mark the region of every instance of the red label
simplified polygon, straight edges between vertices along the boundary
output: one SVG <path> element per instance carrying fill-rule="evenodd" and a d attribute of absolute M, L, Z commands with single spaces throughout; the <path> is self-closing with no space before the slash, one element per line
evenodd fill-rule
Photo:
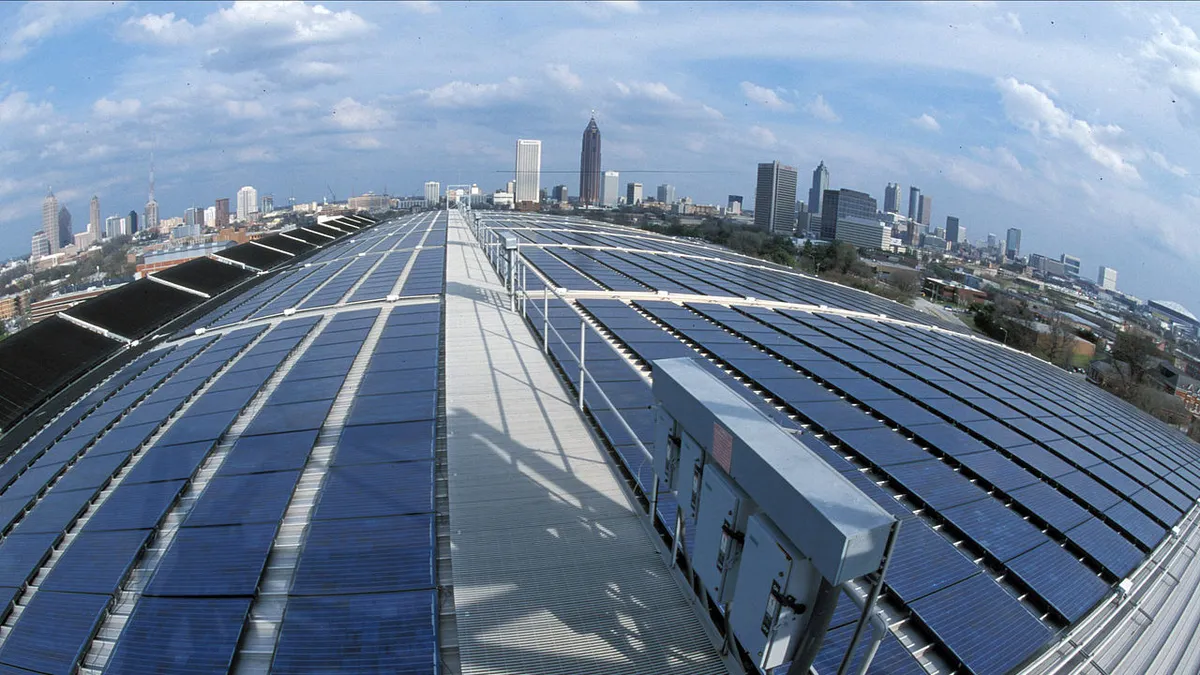
<path fill-rule="evenodd" d="M 730 432 L 717 422 L 714 422 L 713 432 L 712 451 L 714 458 L 721 467 L 728 473 L 730 470 L 733 442 Z"/>

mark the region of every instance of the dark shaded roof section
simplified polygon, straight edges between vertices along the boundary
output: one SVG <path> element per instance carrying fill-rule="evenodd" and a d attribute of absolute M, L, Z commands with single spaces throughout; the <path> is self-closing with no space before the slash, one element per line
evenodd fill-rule
<path fill-rule="evenodd" d="M 28 410 L 45 400 L 50 394 L 99 363 L 121 346 L 119 342 L 78 326 L 58 317 L 51 317 L 9 337 L 0 346 L 0 427 L 7 428 Z"/>
<path fill-rule="evenodd" d="M 219 262 L 212 258 L 205 257 L 191 260 L 151 275 L 169 282 L 202 292 L 210 296 L 215 295 L 254 275 L 243 268 Z"/>
<path fill-rule="evenodd" d="M 319 246 L 332 241 L 329 237 L 334 236 L 325 232 L 320 234 L 303 228 L 296 229 L 287 231 L 286 233 L 280 233 L 289 237 L 299 239 L 314 245 Z"/>
<path fill-rule="evenodd" d="M 63 313 L 131 340 L 140 338 L 179 315 L 204 301 L 202 297 L 146 279 L 142 279 L 112 290 L 71 308 Z"/>
<path fill-rule="evenodd" d="M 288 252 L 294 255 L 298 255 L 307 252 L 316 246 L 304 241 L 300 241 L 281 234 L 272 234 L 260 238 L 251 243 L 266 246 Z"/>
<path fill-rule="evenodd" d="M 261 271 L 265 271 L 291 260 L 292 256 L 285 253 L 258 246 L 252 243 L 248 243 L 220 251 L 218 257 L 238 262 Z"/>

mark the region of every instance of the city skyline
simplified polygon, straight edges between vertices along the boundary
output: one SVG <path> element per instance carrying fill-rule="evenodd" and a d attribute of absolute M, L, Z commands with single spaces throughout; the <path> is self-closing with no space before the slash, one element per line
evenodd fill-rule
<path fill-rule="evenodd" d="M 166 218 L 252 183 L 265 192 L 319 200 L 328 185 L 340 196 L 372 190 L 417 194 L 428 177 L 494 189 L 511 170 L 511 138 L 541 138 L 545 172 L 578 168 L 579 131 L 593 108 L 606 135 L 604 169 L 621 171 L 621 182 L 670 183 L 700 203 L 722 204 L 729 193 L 753 195 L 755 163 L 768 156 L 807 170 L 824 160 L 834 175 L 834 185 L 879 194 L 888 181 L 919 185 L 977 235 L 1022 226 L 1029 251 L 1071 251 L 1086 261 L 1123 269 L 1122 287 L 1141 296 L 1186 300 L 1200 293 L 1200 281 L 1189 272 L 1200 259 L 1200 245 L 1189 234 L 1196 193 L 1187 179 L 1200 142 L 1192 136 L 1191 110 L 1200 100 L 1172 74 L 1169 53 L 1200 54 L 1192 29 L 1200 24 L 1200 11 L 1189 6 L 893 5 L 870 7 L 861 39 L 887 45 L 866 55 L 850 48 L 851 27 L 864 22 L 863 9 L 833 5 L 721 7 L 635 4 L 551 6 L 504 37 L 527 45 L 529 67 L 517 72 L 500 65 L 502 6 L 345 4 L 319 13 L 312 4 L 288 6 L 268 15 L 253 5 L 0 6 L 0 26 L 15 38 L 0 53 L 12 74 L 0 96 L 0 131 L 6 139 L 0 164 L 21 174 L 1 187 L 0 254 L 22 255 L 38 222 L 46 185 L 56 185 L 58 199 L 80 214 L 93 194 L 118 213 L 143 208 L 150 151 L 155 151 L 158 210 Z M 369 40 L 402 25 L 436 37 L 451 26 L 479 34 L 467 65 L 446 75 L 451 40 Z M 891 41 L 889 25 L 920 39 Z M 740 38 L 708 40 L 715 25 Z M 93 75 L 87 86 L 67 86 L 83 71 Z M 1063 29 L 1084 25 L 1088 38 Z"/>

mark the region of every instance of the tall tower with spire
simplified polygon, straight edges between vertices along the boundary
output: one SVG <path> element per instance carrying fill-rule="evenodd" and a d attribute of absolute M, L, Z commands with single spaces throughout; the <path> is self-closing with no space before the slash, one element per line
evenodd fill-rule
<path fill-rule="evenodd" d="M 149 187 L 148 200 L 145 206 L 142 229 L 153 231 L 157 231 L 159 224 L 158 206 L 155 196 L 154 161 L 152 151 L 151 156 L 149 179 Z"/>
<path fill-rule="evenodd" d="M 601 135 L 595 119 L 595 112 L 593 111 L 591 118 L 583 133 L 582 142 L 579 199 L 580 205 L 600 205 L 602 176 L 601 161 Z"/>
<path fill-rule="evenodd" d="M 43 202 L 42 215 L 42 230 L 50 244 L 50 254 L 57 253 L 61 247 L 61 243 L 59 220 L 59 203 L 51 187 Z"/>
<path fill-rule="evenodd" d="M 92 236 L 92 241 L 97 242 L 102 238 L 101 229 L 101 221 L 99 200 L 97 195 L 93 195 L 90 203 L 88 231 Z"/>

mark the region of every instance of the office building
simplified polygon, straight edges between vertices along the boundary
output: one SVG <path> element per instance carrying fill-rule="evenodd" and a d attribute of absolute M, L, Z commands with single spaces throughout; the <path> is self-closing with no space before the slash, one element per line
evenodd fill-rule
<path fill-rule="evenodd" d="M 729 195 L 727 203 L 727 212 L 732 215 L 740 215 L 742 211 L 744 199 L 742 195 Z"/>
<path fill-rule="evenodd" d="M 997 250 L 999 246 L 999 241 L 997 235 L 993 233 L 989 233 L 987 236 L 987 248 L 991 250 Z"/>
<path fill-rule="evenodd" d="M 872 216 L 868 218 L 858 216 L 848 215 L 837 219 L 834 239 L 851 244 L 857 248 L 880 250 L 889 250 L 891 246 L 891 228 L 885 223 Z M 829 196 L 837 193 L 828 192 Z"/>
<path fill-rule="evenodd" d="M 562 204 L 568 203 L 568 189 L 566 185 L 561 184 L 556 186 L 552 190 L 552 200 Z"/>
<path fill-rule="evenodd" d="M 73 238 L 72 215 L 64 204 L 60 207 L 58 217 L 58 239 L 60 248 L 73 244 Z"/>
<path fill-rule="evenodd" d="M 1081 261 L 1078 257 L 1063 253 L 1060 257 L 1060 261 L 1063 263 L 1067 276 L 1078 278 L 1080 275 Z"/>
<path fill-rule="evenodd" d="M 885 213 L 899 213 L 900 205 L 900 186 L 896 183 L 889 183 L 885 189 L 884 210 Z"/>
<path fill-rule="evenodd" d="M 797 173 L 796 168 L 775 161 L 758 164 L 755 209 L 755 226 L 774 234 L 793 236 L 795 229 L 795 209 L 797 182 Z M 818 169 L 823 170 L 823 163 Z"/>
<path fill-rule="evenodd" d="M 204 224 L 205 228 L 216 228 L 216 210 L 215 206 L 210 206 L 204 209 Z"/>
<path fill-rule="evenodd" d="M 31 243 L 31 261 L 50 255 L 51 252 L 50 241 L 43 230 L 36 230 L 32 236 Z"/>
<path fill-rule="evenodd" d="M 823 240 L 831 241 L 837 238 L 838 221 L 848 217 L 855 217 L 868 220 L 878 221 L 877 214 L 877 201 L 867 193 L 846 189 L 835 190 L 826 190 L 824 194 L 824 201 L 821 208 L 820 231 L 819 237 Z"/>
<path fill-rule="evenodd" d="M 541 199 L 540 174 L 541 140 L 519 139 L 516 143 L 515 172 L 515 201 L 519 204 L 524 202 L 540 203 Z"/>
<path fill-rule="evenodd" d="M 675 189 L 673 185 L 667 184 L 662 184 L 657 187 L 657 192 L 656 196 L 658 201 L 667 204 L 675 203 Z"/>
<path fill-rule="evenodd" d="M 601 162 L 601 135 L 593 115 L 583 133 L 581 154 L 579 200 L 580 205 L 596 205 L 600 204 L 602 175 Z"/>
<path fill-rule="evenodd" d="M 829 181 L 829 173 L 822 160 L 812 173 L 812 181 L 808 196 L 808 203 L 810 206 L 810 211 L 815 214 L 819 213 L 822 203 L 824 192 L 828 189 Z"/>
<path fill-rule="evenodd" d="M 220 198 L 215 201 L 214 207 L 215 209 L 215 226 L 218 230 L 228 228 L 230 219 L 229 198 Z"/>
<path fill-rule="evenodd" d="M 931 223 L 932 219 L 932 198 L 929 196 L 921 195 L 918 208 L 917 221 L 928 227 Z"/>
<path fill-rule="evenodd" d="M 427 206 L 437 206 L 441 200 L 441 186 L 439 182 L 435 181 L 427 181 L 424 185 L 424 195 Z"/>
<path fill-rule="evenodd" d="M 952 245 L 956 245 L 963 241 L 962 232 L 961 233 L 959 218 L 954 216 L 946 216 L 945 234 L 946 238 Z"/>
<path fill-rule="evenodd" d="M 45 234 L 50 246 L 50 253 L 57 253 L 60 247 L 60 233 L 58 220 L 59 216 L 59 204 L 51 189 L 43 201 L 42 212 L 42 230 Z"/>
<path fill-rule="evenodd" d="M 627 184 L 626 193 L 626 203 L 632 206 L 639 204 L 643 201 L 643 185 L 640 183 L 631 182 Z"/>
<path fill-rule="evenodd" d="M 136 234 L 139 230 L 139 223 L 137 211 L 131 210 L 126 218 L 127 225 L 129 234 Z"/>
<path fill-rule="evenodd" d="M 100 208 L 98 196 L 94 195 L 90 200 L 89 217 L 88 232 L 93 235 L 93 242 L 101 238 L 101 221 Z"/>
<path fill-rule="evenodd" d="M 153 156 L 152 155 L 149 179 L 148 199 L 144 209 L 143 228 L 153 232 L 157 232 L 159 228 L 159 220 L 158 205 L 155 196 L 155 186 Z"/>
<path fill-rule="evenodd" d="M 195 207 L 189 207 L 184 214 L 184 225 L 190 231 L 200 232 L 203 227 L 203 209 Z"/>
<path fill-rule="evenodd" d="M 1021 230 L 1017 228 L 1008 228 L 1005 243 L 1005 255 L 1010 261 L 1015 259 L 1020 255 L 1021 234 Z"/>
<path fill-rule="evenodd" d="M 620 197 L 619 176 L 619 172 L 615 171 L 604 171 L 600 196 L 600 202 L 603 206 L 610 207 L 614 207 L 618 205 Z"/>
<path fill-rule="evenodd" d="M 1113 291 L 1117 291 L 1117 270 L 1103 266 L 1098 267 L 1097 285 L 1106 290 Z"/>
<path fill-rule="evenodd" d="M 239 221 L 246 221 L 250 219 L 251 214 L 258 214 L 258 205 L 257 190 L 251 186 L 245 186 L 238 190 L 236 197 L 236 216 Z"/>
<path fill-rule="evenodd" d="M 116 215 L 106 217 L 104 229 L 104 237 L 109 239 L 121 236 L 125 233 L 125 219 Z"/>
<path fill-rule="evenodd" d="M 273 195 L 265 195 L 260 201 L 259 211 L 264 214 L 272 212 L 274 210 Z"/>
<path fill-rule="evenodd" d="M 919 188 L 915 186 L 910 186 L 909 199 L 907 213 L 907 217 L 911 220 L 918 220 L 918 207 L 921 196 L 921 192 Z"/>

